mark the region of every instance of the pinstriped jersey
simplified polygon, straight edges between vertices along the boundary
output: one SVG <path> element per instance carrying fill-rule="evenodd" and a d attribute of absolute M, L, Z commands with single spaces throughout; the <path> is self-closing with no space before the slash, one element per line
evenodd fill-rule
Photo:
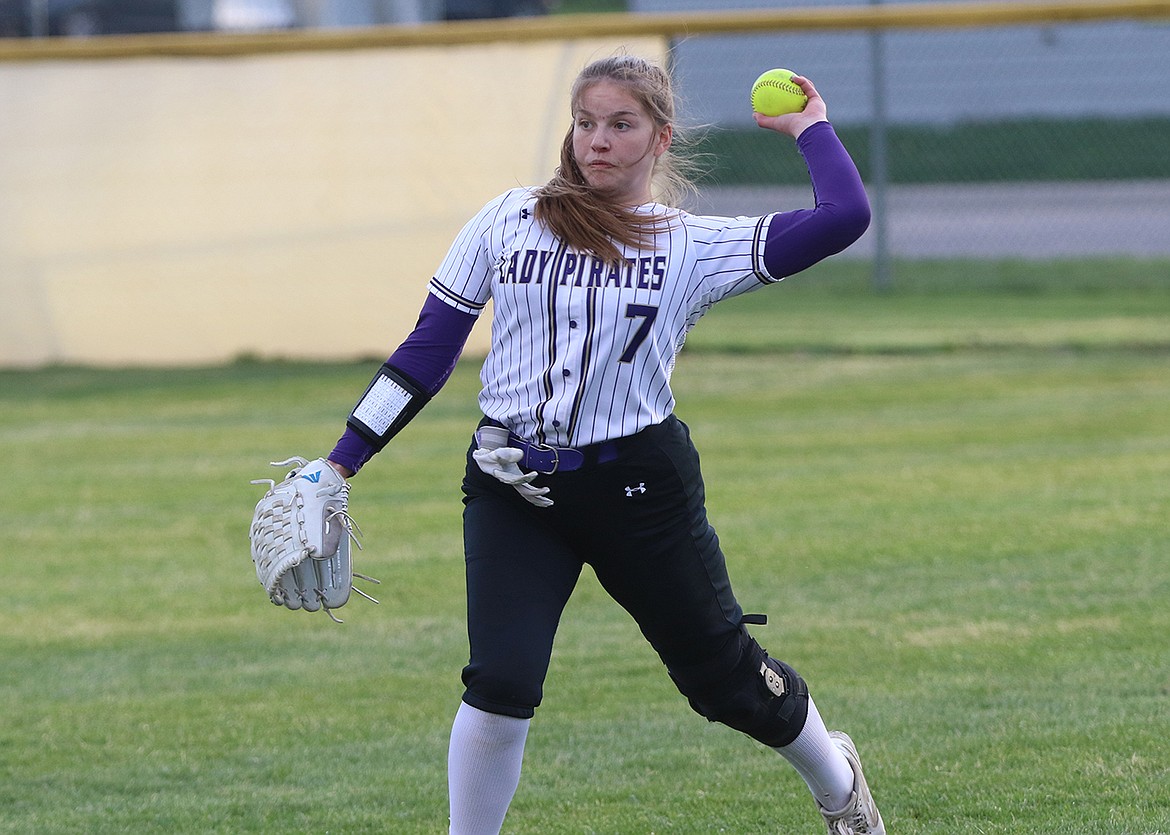
<path fill-rule="evenodd" d="M 479 402 L 484 413 L 529 440 L 564 446 L 581 446 L 628 435 L 668 418 L 675 406 L 670 380 L 676 358 L 690 329 L 716 302 L 775 282 L 763 266 L 763 242 L 771 215 L 752 218 L 697 216 L 655 203 L 638 209 L 670 218 L 669 226 L 654 237 L 652 247 L 624 251 L 625 261 L 617 268 L 588 253 L 571 250 L 535 219 L 535 192 L 517 187 L 492 200 L 463 227 L 429 285 L 430 292 L 454 308 L 477 315 L 493 300 L 491 347 L 482 368 Z"/>

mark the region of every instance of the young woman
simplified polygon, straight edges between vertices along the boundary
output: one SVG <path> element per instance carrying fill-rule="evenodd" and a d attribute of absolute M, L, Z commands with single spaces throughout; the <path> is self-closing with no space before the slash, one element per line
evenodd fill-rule
<path fill-rule="evenodd" d="M 845 248 L 862 235 L 870 219 L 868 202 L 856 168 L 827 121 L 825 104 L 809 79 L 795 78 L 809 98 L 803 113 L 754 118 L 760 127 L 793 137 L 809 168 L 816 207 L 749 218 L 700 217 L 672 207 L 684 182 L 672 153 L 675 102 L 668 74 L 651 62 L 625 55 L 596 61 L 583 70 L 571 90 L 571 121 L 556 174 L 544 187 L 511 189 L 487 204 L 461 231 L 432 281 L 417 326 L 383 366 L 357 404 L 329 462 L 348 479 L 443 386 L 487 300 L 494 300 L 491 347 L 482 369 L 481 421 L 471 444 L 463 487 L 470 657 L 449 748 L 450 832 L 456 835 L 498 834 L 519 780 L 525 737 L 542 692 L 557 625 L 584 564 L 589 564 L 608 593 L 631 614 L 694 710 L 776 749 L 804 778 L 832 834 L 885 832 L 849 736 L 827 730 L 798 672 L 768 654 L 750 635 L 730 584 L 717 537 L 707 518 L 698 457 L 686 426 L 675 415 L 669 376 L 688 331 L 711 306 L 725 298 L 765 288 Z"/>

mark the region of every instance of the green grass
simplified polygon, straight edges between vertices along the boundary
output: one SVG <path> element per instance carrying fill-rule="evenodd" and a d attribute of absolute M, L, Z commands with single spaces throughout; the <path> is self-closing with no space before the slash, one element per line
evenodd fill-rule
<path fill-rule="evenodd" d="M 1163 833 L 1170 829 L 1170 590 L 1166 521 L 1170 505 L 1170 285 L 1164 263 L 1031 264 L 899 264 L 896 291 L 872 294 L 860 269 L 845 261 L 716 309 L 697 328 L 674 376 L 682 415 L 704 455 L 710 505 L 742 604 L 772 618 L 756 635 L 805 674 L 828 722 L 855 735 L 891 833 Z M 7 533 L 5 627 L 0 633 L 0 832 L 445 832 L 445 746 L 465 655 L 458 480 L 475 411 L 476 367 L 463 361 L 443 393 L 354 483 L 353 509 L 366 534 L 358 566 L 383 580 L 378 608 L 358 599 L 341 611 L 345 626 L 268 605 L 248 562 L 245 528 L 270 458 L 328 451 L 372 365 L 248 363 L 212 369 L 0 371 L 0 451 L 9 468 L 0 497 L 0 522 Z M 527 752 L 524 777 L 506 833 L 760 833 L 821 831 L 804 786 L 773 753 L 691 714 L 628 619 L 587 576 L 570 605 Z"/>
<path fill-rule="evenodd" d="M 552 12 L 559 14 L 571 14 L 584 13 L 588 14 L 601 13 L 624 12 L 628 10 L 628 3 L 624 0 L 557 0 L 552 5 Z"/>
<path fill-rule="evenodd" d="M 900 125 L 890 126 L 887 141 L 889 179 L 896 183 L 1050 181 L 1170 178 L 1170 157 L 1164 152 L 1170 131 L 1170 118 L 1151 118 L 1062 120 L 1038 119 L 968 123 L 937 127 Z M 777 154 L 772 136 L 754 127 L 744 130 L 710 130 L 696 148 L 710 164 L 709 180 L 724 185 L 771 183 L 806 184 L 807 171 L 798 155 Z M 865 177 L 871 176 L 870 132 L 867 126 L 838 125 L 838 132 Z"/>
<path fill-rule="evenodd" d="M 865 261 L 824 263 L 786 281 L 784 292 L 748 295 L 722 304 L 715 327 L 705 321 L 686 342 L 689 349 L 745 353 L 794 350 L 822 353 L 878 352 L 899 353 L 1009 348 L 1084 350 L 1100 347 L 1164 350 L 1170 343 L 1167 313 L 1170 308 L 1170 260 L 1155 261 L 1082 259 L 1073 261 L 1029 262 L 926 261 L 894 266 L 890 289 L 876 294 L 872 288 L 872 265 Z"/>

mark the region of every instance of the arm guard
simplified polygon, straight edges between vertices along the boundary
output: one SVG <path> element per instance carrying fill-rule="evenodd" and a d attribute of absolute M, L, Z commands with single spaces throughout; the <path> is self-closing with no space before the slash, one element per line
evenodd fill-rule
<path fill-rule="evenodd" d="M 430 396 L 419 384 L 386 362 L 379 370 L 349 416 L 347 425 L 379 451 L 429 402 Z"/>

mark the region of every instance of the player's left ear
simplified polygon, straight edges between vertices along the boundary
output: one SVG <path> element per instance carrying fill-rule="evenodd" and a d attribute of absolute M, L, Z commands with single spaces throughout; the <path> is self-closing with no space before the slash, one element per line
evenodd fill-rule
<path fill-rule="evenodd" d="M 673 131 L 672 125 L 668 123 L 660 129 L 654 146 L 654 156 L 659 157 L 669 149 L 672 143 Z"/>

